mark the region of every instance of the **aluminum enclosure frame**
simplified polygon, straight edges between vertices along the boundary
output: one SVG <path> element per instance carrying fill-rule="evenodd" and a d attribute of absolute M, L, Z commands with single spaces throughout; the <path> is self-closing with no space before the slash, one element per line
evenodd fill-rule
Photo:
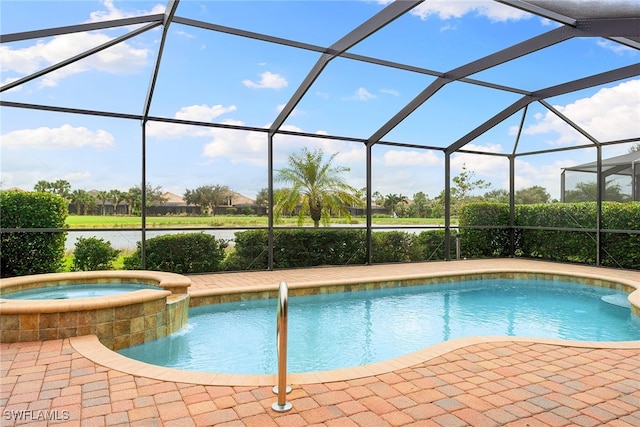
<path fill-rule="evenodd" d="M 273 206 L 273 148 L 275 135 L 294 135 L 362 143 L 366 148 L 366 209 L 367 263 L 371 264 L 372 200 L 372 147 L 382 145 L 441 151 L 445 160 L 445 257 L 450 260 L 451 244 L 451 155 L 457 152 L 507 157 L 509 161 L 510 227 L 514 231 L 515 160 L 519 157 L 589 147 L 596 149 L 598 183 L 602 181 L 602 147 L 610 145 L 640 141 L 640 134 L 633 138 L 619 141 L 600 141 L 549 104 L 546 100 L 553 97 L 633 77 L 640 76 L 640 63 L 630 65 L 533 91 L 472 79 L 472 75 L 577 37 L 600 37 L 640 51 L 640 13 L 636 13 L 640 8 L 621 11 L 619 16 L 579 16 L 585 13 L 572 1 L 563 2 L 562 8 L 546 0 L 497 0 L 501 3 L 554 21 L 561 26 L 476 60 L 446 71 L 438 71 L 351 53 L 349 49 L 409 12 L 425 0 L 399 0 L 389 4 L 369 19 L 329 46 L 320 46 L 195 20 L 178 16 L 180 0 L 168 0 L 165 13 L 93 23 L 0 35 L 0 44 L 92 30 L 129 26 L 135 24 L 142 26 L 95 48 L 0 87 L 1 93 L 71 64 L 121 42 L 161 26 L 162 35 L 145 99 L 141 101 L 141 115 L 115 112 L 79 109 L 48 105 L 27 104 L 0 100 L 0 106 L 5 107 L 135 120 L 141 122 L 141 189 L 147 185 L 146 158 L 147 137 L 145 130 L 147 122 L 161 122 L 257 132 L 266 134 L 268 147 L 268 185 L 270 206 Z M 150 111 L 169 27 L 174 23 L 319 53 L 317 61 L 268 129 L 150 116 Z M 357 138 L 334 135 L 322 135 L 287 131 L 281 127 L 331 60 L 338 57 L 435 77 L 434 81 L 370 135 Z M 520 95 L 519 99 L 458 139 L 445 146 L 430 146 L 383 140 L 385 136 L 443 88 L 454 81 Z M 529 107 L 531 103 L 539 103 L 589 140 L 591 144 L 565 148 L 516 153 L 516 149 Z M 518 112 L 523 112 L 512 154 L 492 154 L 464 149 L 470 142 Z M 599 186 L 597 205 L 597 265 L 601 265 L 601 208 L 603 189 Z M 273 269 L 274 225 L 273 210 L 269 209 L 268 233 L 269 237 L 268 269 Z M 142 260 L 145 267 L 145 254 L 146 212 L 142 209 L 142 227 L 133 229 L 142 233 Z M 575 7 L 575 16 L 570 16 L 572 2 Z M 631 233 L 640 234 L 637 230 L 625 230 Z M 17 230 L 2 229 L 3 233 Z"/>

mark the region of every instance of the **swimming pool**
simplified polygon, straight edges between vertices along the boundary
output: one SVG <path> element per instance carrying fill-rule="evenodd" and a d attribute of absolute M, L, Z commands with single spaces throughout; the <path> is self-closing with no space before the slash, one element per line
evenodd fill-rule
<path fill-rule="evenodd" d="M 627 308 L 603 301 L 602 297 L 614 295 L 625 296 L 624 292 L 561 281 L 517 279 L 495 279 L 424 285 L 289 298 L 289 325 L 288 370 L 293 373 L 319 371 L 368 364 L 401 356 L 440 342 L 468 336 L 517 336 L 596 341 L 627 341 L 640 339 L 640 319 Z M 275 299 L 211 305 L 189 309 L 189 326 L 176 334 L 118 351 L 124 356 L 161 366 L 198 371 L 249 374 L 275 373 L 277 365 L 275 342 Z"/>
<path fill-rule="evenodd" d="M 107 283 L 103 284 L 91 283 L 77 283 L 79 284 L 59 285 L 37 288 L 9 293 L 3 293 L 0 297 L 5 299 L 20 300 L 44 300 L 67 299 L 105 296 L 114 295 L 145 289 L 161 290 L 159 286 L 131 283 Z"/>

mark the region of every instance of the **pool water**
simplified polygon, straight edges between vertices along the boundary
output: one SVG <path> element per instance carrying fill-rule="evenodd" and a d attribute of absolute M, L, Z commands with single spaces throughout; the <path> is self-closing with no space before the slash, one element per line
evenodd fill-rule
<path fill-rule="evenodd" d="M 307 372 L 335 369 L 372 363 L 398 357 L 443 341 L 470 336 L 516 336 L 596 341 L 617 341 L 640 340 L 640 318 L 632 314 L 628 308 L 604 301 L 602 297 L 627 297 L 623 292 L 578 284 L 555 281 L 497 279 L 403 287 L 289 298 L 288 350 L 287 367 L 289 372 Z M 177 334 L 118 351 L 127 357 L 162 366 L 198 371 L 249 374 L 277 373 L 276 336 L 276 316 L 277 300 L 271 299 L 205 306 L 190 309 L 188 326 Z"/>
<path fill-rule="evenodd" d="M 159 290 L 160 288 L 155 286 L 149 285 L 129 283 L 107 283 L 103 284 L 76 284 L 51 286 L 4 294 L 0 295 L 0 298 L 18 300 L 45 300 L 66 299 L 92 297 L 114 295 L 144 289 L 154 289 Z"/>

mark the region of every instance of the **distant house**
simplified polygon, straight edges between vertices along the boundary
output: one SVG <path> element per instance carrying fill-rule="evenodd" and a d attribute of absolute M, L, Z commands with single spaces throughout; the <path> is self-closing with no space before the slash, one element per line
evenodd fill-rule
<path fill-rule="evenodd" d="M 159 204 L 153 204 L 148 208 L 147 213 L 151 215 L 199 215 L 203 212 L 200 206 L 188 205 L 182 197 L 170 192 L 166 192 L 161 195 L 165 201 Z M 241 194 L 235 192 L 231 192 L 225 201 L 219 205 L 216 211 L 217 214 L 226 214 L 229 208 L 236 208 L 240 214 L 243 208 L 247 207 L 251 208 L 255 213 L 260 207 L 256 205 L 255 201 Z"/>

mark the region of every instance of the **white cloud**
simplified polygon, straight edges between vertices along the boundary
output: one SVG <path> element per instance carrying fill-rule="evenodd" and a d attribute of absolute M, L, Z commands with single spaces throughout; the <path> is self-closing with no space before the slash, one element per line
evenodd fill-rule
<path fill-rule="evenodd" d="M 279 75 L 268 71 L 260 74 L 261 79 L 256 82 L 249 80 L 243 80 L 242 83 L 247 87 L 255 89 L 280 89 L 289 85 L 286 79 Z"/>
<path fill-rule="evenodd" d="M 614 87 L 601 89 L 591 97 L 583 98 L 564 106 L 558 104 L 554 107 L 597 139 L 603 142 L 629 138 L 639 136 L 640 110 L 640 79 L 621 83 Z M 553 134 L 558 136 L 549 139 L 549 143 L 555 145 L 574 145 L 585 142 L 585 138 L 553 113 L 549 111 L 535 116 L 537 123 L 526 127 L 523 132 L 530 135 Z"/>
<path fill-rule="evenodd" d="M 46 42 L 39 40 L 33 45 L 23 48 L 14 49 L 8 46 L 0 46 L 0 62 L 2 66 L 3 73 L 14 72 L 23 75 L 28 75 L 103 44 L 113 39 L 103 32 L 85 32 L 55 36 Z M 67 76 L 92 70 L 119 74 L 136 72 L 147 65 L 148 59 L 151 53 L 148 49 L 135 48 L 125 41 L 44 76 L 39 81 L 39 87 L 49 87 L 56 86 L 61 79 Z M 123 18 L 140 15 L 162 13 L 165 9 L 163 5 L 158 4 L 148 11 L 139 10 L 134 12 L 126 12 L 115 7 L 111 0 L 105 0 L 103 4 L 107 11 L 92 12 L 87 22 L 91 22 Z M 4 80 L 4 84 L 16 79 L 12 77 Z"/>
<path fill-rule="evenodd" d="M 444 164 L 442 156 L 437 154 L 431 150 L 423 150 L 419 151 L 413 150 L 388 150 L 383 156 L 384 166 L 397 166 L 401 167 L 410 166 L 431 166 Z"/>
<path fill-rule="evenodd" d="M 181 108 L 175 115 L 175 119 L 187 120 L 191 120 L 205 122 L 212 122 L 214 118 L 218 117 L 229 112 L 236 111 L 237 107 L 233 105 L 226 107 L 219 104 L 211 106 L 204 104 L 199 105 L 194 105 Z"/>
<path fill-rule="evenodd" d="M 457 25 L 456 25 L 449 22 L 448 23 L 440 28 L 440 31 L 443 32 L 448 31 L 452 31 L 457 29 Z"/>
<path fill-rule="evenodd" d="M 111 40 L 107 35 L 99 33 L 77 33 L 61 36 L 57 36 L 47 42 L 39 41 L 35 44 L 26 48 L 16 49 L 6 46 L 0 46 L 0 61 L 2 65 L 3 73 L 9 71 L 26 75 L 60 62 Z M 129 73 L 134 72 L 146 66 L 150 50 L 134 48 L 126 42 L 123 42 L 46 75 L 40 81 L 40 87 L 55 86 L 59 80 L 67 76 L 91 70 L 96 70 L 111 73 Z"/>
<path fill-rule="evenodd" d="M 597 45 L 605 49 L 610 50 L 619 55 L 628 54 L 633 55 L 637 55 L 637 50 L 631 48 L 627 46 L 607 40 L 603 39 L 597 41 Z"/>
<path fill-rule="evenodd" d="M 183 125 L 170 123 L 156 122 L 149 122 L 147 130 L 147 135 L 161 139 L 171 139 L 187 137 L 208 137 L 214 131 L 210 128 L 199 126 Z M 182 107 L 179 111 L 174 114 L 174 118 L 181 120 L 213 123 L 214 119 L 224 114 L 238 110 L 235 105 L 225 106 L 219 104 L 210 106 L 205 104 Z"/>
<path fill-rule="evenodd" d="M 475 173 L 494 177 L 503 175 L 508 172 L 509 162 L 502 156 L 481 155 L 464 153 L 456 153 L 452 156 L 451 163 L 452 170 L 461 172 L 463 165 L 469 170 Z M 468 144 L 463 147 L 467 150 L 490 153 L 502 153 L 502 146 L 499 144 L 477 145 L 473 144 Z"/>
<path fill-rule="evenodd" d="M 57 128 L 42 127 L 34 129 L 25 129 L 12 131 L 2 135 L 0 141 L 0 145 L 4 148 L 15 150 L 27 150 L 36 149 L 53 150 L 86 147 L 93 147 L 99 149 L 107 149 L 115 147 L 115 140 L 112 134 L 104 130 L 92 131 L 84 127 L 75 127 L 67 124 Z"/>
<path fill-rule="evenodd" d="M 369 101 L 368 100 L 376 98 L 376 96 L 370 93 L 366 88 L 360 86 L 352 96 L 344 98 L 344 100 Z"/>
<path fill-rule="evenodd" d="M 157 4 L 148 10 L 140 10 L 129 12 L 117 8 L 112 0 L 104 0 L 102 3 L 106 10 L 93 12 L 91 13 L 89 22 L 94 22 L 111 20 L 144 15 L 165 13 L 165 4 Z"/>
<path fill-rule="evenodd" d="M 222 157 L 229 159 L 233 164 L 242 163 L 247 163 L 262 167 L 266 166 L 267 160 L 267 138 L 266 133 L 254 132 L 241 132 L 218 128 L 211 129 L 210 135 L 213 139 L 203 147 L 202 156 L 211 159 Z"/>
<path fill-rule="evenodd" d="M 298 108 L 294 108 L 290 115 L 290 117 L 293 117 L 305 114 L 303 110 L 299 110 Z M 280 104 L 276 107 L 276 111 L 279 113 L 282 112 L 282 111 L 286 105 L 287 104 Z"/>
<path fill-rule="evenodd" d="M 540 186 L 546 189 L 550 194 L 552 199 L 560 199 L 560 180 L 562 168 L 574 166 L 576 163 L 570 159 L 557 160 L 551 163 L 536 166 L 526 161 L 520 159 L 516 159 L 515 164 L 515 169 L 516 173 L 515 180 L 515 186 L 516 190 L 527 188 L 534 186 Z M 503 187 L 508 189 L 508 183 L 506 180 Z"/>
<path fill-rule="evenodd" d="M 459 18 L 468 13 L 474 13 L 488 18 L 493 21 L 501 21 L 527 19 L 533 15 L 521 10 L 488 0 L 436 0 L 434 1 L 426 1 L 415 7 L 411 13 L 423 19 L 425 19 L 431 15 L 436 15 L 443 20 L 455 18 Z M 390 3 L 390 0 L 379 0 L 379 3 L 385 4 Z"/>
<path fill-rule="evenodd" d="M 246 163 L 255 166 L 266 167 L 267 163 L 268 136 L 266 132 L 245 132 L 222 129 L 212 129 L 210 133 L 211 140 L 204 145 L 202 156 L 209 159 L 226 158 L 234 164 Z M 351 144 L 341 141 L 337 141 L 329 139 L 279 134 L 274 137 L 274 162 L 276 170 L 287 161 L 288 156 L 292 153 L 297 152 L 303 147 L 311 149 L 321 149 L 328 156 L 337 154 L 334 162 L 358 169 L 354 165 L 359 166 L 364 165 L 365 153 L 364 146 Z M 291 125 L 283 125 L 281 131 L 304 132 L 304 129 Z M 317 134 L 323 134 L 323 131 L 318 131 Z M 350 177 L 357 176 L 355 172 Z M 243 125 L 239 121 L 236 125 Z M 268 128 L 269 123 L 263 127 Z"/>
<path fill-rule="evenodd" d="M 399 91 L 394 89 L 380 89 L 380 92 L 385 94 L 394 95 L 392 96 L 397 96 L 399 95 Z"/>
<path fill-rule="evenodd" d="M 183 30 L 181 30 L 174 32 L 178 35 L 187 38 L 195 38 L 196 36 Z"/>

